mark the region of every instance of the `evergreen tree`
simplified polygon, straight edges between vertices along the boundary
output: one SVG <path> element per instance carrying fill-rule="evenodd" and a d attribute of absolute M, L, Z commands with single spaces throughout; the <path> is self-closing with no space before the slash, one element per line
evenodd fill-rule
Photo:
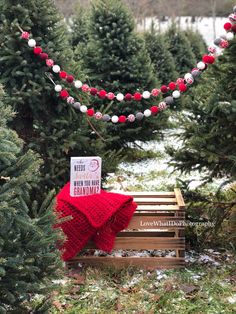
<path fill-rule="evenodd" d="M 200 61 L 202 60 L 202 56 L 207 52 L 207 48 L 206 43 L 203 38 L 201 34 L 197 31 L 194 31 L 190 29 L 189 28 L 186 32 L 185 30 L 185 35 L 189 41 L 193 52 L 197 60 Z"/>
<path fill-rule="evenodd" d="M 206 179 L 210 180 L 213 178 L 227 178 L 234 181 L 236 177 L 236 161 L 235 157 L 236 145 L 236 85 L 235 76 L 236 72 L 235 68 L 236 58 L 236 41 L 234 40 L 229 47 L 219 59 L 215 65 L 208 69 L 197 88 L 192 92 L 192 99 L 186 109 L 190 113 L 187 115 L 183 115 L 180 121 L 180 125 L 183 126 L 183 133 L 181 137 L 183 141 L 183 146 L 180 151 L 172 148 L 168 150 L 172 158 L 172 163 L 176 168 L 188 173 L 194 170 L 198 170 L 205 175 Z"/>
<path fill-rule="evenodd" d="M 77 62 L 72 61 L 72 51 L 68 47 L 68 41 L 67 30 L 55 8 L 53 0 L 43 0 L 39 1 L 33 0 L 2 0 L 0 4 L 1 13 L 0 34 L 1 47 L 0 54 L 0 68 L 1 80 L 5 85 L 6 90 L 10 96 L 15 109 L 19 113 L 14 121 L 14 127 L 19 135 L 26 142 L 27 146 L 40 154 L 43 159 L 44 163 L 41 169 L 43 175 L 40 191 L 62 186 L 69 178 L 69 156 L 99 155 L 108 159 L 106 144 L 92 131 L 84 117 L 55 95 L 51 82 L 46 78 L 45 73 L 48 69 L 43 61 L 36 58 L 25 42 L 20 39 L 20 34 L 17 25 L 33 34 L 34 38 L 38 43 L 55 61 L 70 73 L 83 80 L 83 73 L 80 69 Z M 114 163 L 103 163 L 109 170 L 113 170 L 116 164 L 114 159 Z M 86 96 L 76 93 L 75 97 L 86 103 Z M 61 81 L 56 81 L 62 85 Z"/>
<path fill-rule="evenodd" d="M 182 76 L 187 73 L 194 67 L 196 66 L 196 59 L 191 46 L 183 31 L 177 29 L 177 27 L 173 24 L 165 34 L 165 39 L 168 45 L 168 49 L 172 55 L 175 61 L 176 69 L 180 76 Z"/>
<path fill-rule="evenodd" d="M 120 92 L 124 94 L 131 92 L 133 94 L 137 91 L 153 90 L 151 89 L 159 83 L 154 79 L 153 68 L 143 40 L 134 31 L 134 21 L 128 9 L 123 5 L 121 1 L 109 0 L 97 1 L 92 6 L 89 23 L 89 39 L 86 51 L 81 57 L 85 70 L 88 75 L 92 86 L 116 93 Z M 157 136 L 153 130 L 160 130 L 166 123 L 166 114 L 162 113 L 156 117 L 145 119 L 141 122 L 137 121 L 131 124 L 126 124 L 108 125 L 108 132 L 119 137 L 118 141 L 113 141 L 112 147 L 122 147 L 126 146 L 128 142 L 133 142 L 137 140 L 149 140 Z M 90 100 L 98 107 L 102 104 L 107 107 L 106 112 L 117 115 L 127 115 L 144 110 L 151 107 L 156 101 L 152 99 L 139 101 L 126 101 L 120 102 L 115 100 L 108 104 L 108 100 L 104 100 L 100 101 L 98 97 Z"/>
<path fill-rule="evenodd" d="M 72 18 L 71 25 L 71 40 L 72 46 L 78 48 L 78 46 L 87 44 L 88 38 L 88 18 L 87 14 L 88 12 L 84 7 L 80 6 L 79 5 L 76 9 L 76 11 Z"/>
<path fill-rule="evenodd" d="M 47 293 L 52 287 L 52 279 L 59 270 L 60 260 L 58 253 L 55 247 L 55 242 L 58 236 L 52 229 L 54 218 L 50 205 L 51 201 L 50 195 L 40 207 L 35 202 L 31 192 L 32 187 L 35 187 L 39 182 L 39 169 L 41 162 L 37 155 L 33 151 L 29 150 L 24 152 L 23 143 L 18 137 L 15 131 L 11 130 L 7 125 L 8 121 L 14 115 L 10 107 L 3 104 L 2 99 L 2 90 L 0 90 L 0 172 L 0 219 L 1 223 L 0 234 L 0 313 L 10 313 L 14 310 L 18 313 L 23 313 L 24 302 L 28 301 L 36 294 Z"/>
<path fill-rule="evenodd" d="M 144 37 L 145 39 L 146 47 L 147 49 L 153 65 L 154 65 L 154 72 L 156 76 L 163 86 L 164 85 L 168 85 L 169 82 L 176 81 L 177 77 L 178 79 L 178 74 L 175 69 L 175 63 L 173 58 L 170 52 L 168 51 L 166 42 L 165 41 L 164 37 L 160 34 L 155 33 L 155 31 L 153 31 L 149 33 L 146 33 Z"/>

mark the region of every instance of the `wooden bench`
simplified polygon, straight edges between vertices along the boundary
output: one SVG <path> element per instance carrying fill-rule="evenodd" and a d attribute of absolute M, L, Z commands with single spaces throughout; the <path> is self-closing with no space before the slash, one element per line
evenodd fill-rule
<path fill-rule="evenodd" d="M 185 209 L 185 204 L 183 198 L 179 189 L 174 189 L 174 192 L 132 192 L 126 193 L 134 196 L 134 200 L 138 205 L 133 217 L 127 229 L 119 233 L 115 242 L 114 250 L 170 250 L 175 252 L 175 256 L 167 257 L 143 257 L 131 256 L 127 257 L 105 256 L 78 256 L 66 263 L 68 267 L 74 267 L 80 263 L 92 266 L 122 267 L 133 266 L 145 268 L 175 268 L 184 267 L 185 263 L 185 240 L 184 231 Z M 87 249 L 96 248 L 90 244 Z"/>

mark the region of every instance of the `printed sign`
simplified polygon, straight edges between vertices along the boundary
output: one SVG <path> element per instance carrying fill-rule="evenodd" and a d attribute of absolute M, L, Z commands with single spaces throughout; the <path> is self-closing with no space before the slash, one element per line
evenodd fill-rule
<path fill-rule="evenodd" d="M 70 185 L 70 195 L 73 197 L 84 196 L 94 194 L 99 194 L 101 190 L 101 165 L 102 161 L 100 157 L 71 157 Z"/>

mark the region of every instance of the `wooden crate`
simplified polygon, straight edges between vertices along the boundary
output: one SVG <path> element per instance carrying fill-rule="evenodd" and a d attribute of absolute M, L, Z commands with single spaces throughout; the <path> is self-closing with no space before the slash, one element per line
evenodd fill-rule
<path fill-rule="evenodd" d="M 125 250 L 175 250 L 175 256 L 171 257 L 134 257 L 96 256 L 78 256 L 68 262 L 68 267 L 74 267 L 80 263 L 92 266 L 124 267 L 131 266 L 146 268 L 175 268 L 184 267 L 185 263 L 185 239 L 184 232 L 185 204 L 183 198 L 179 189 L 175 189 L 174 192 L 130 192 L 126 194 L 134 196 L 134 200 L 138 205 L 133 217 L 127 229 L 119 233 L 115 242 L 114 250 L 120 249 Z M 92 244 L 88 244 L 87 249 L 91 249 L 95 248 Z"/>

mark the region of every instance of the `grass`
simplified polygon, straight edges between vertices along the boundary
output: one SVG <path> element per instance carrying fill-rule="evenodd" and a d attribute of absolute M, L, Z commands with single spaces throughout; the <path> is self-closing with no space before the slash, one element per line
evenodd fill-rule
<path fill-rule="evenodd" d="M 231 298 L 236 298 L 236 263 L 222 263 L 219 267 L 202 265 L 195 265 L 179 270 L 168 270 L 161 272 L 153 270 L 148 271 L 140 270 L 131 268 L 119 271 L 111 269 L 102 270 L 93 268 L 81 269 L 71 274 L 65 285 L 60 288 L 59 292 L 54 298 L 54 305 L 49 312 L 55 314 L 59 313 L 72 314 L 114 314 L 118 313 L 131 314 L 151 314 L 160 313 L 171 314 L 175 313 L 184 314 L 196 313 L 194 314 L 223 314 L 236 313 L 236 303 L 230 303 Z"/>

